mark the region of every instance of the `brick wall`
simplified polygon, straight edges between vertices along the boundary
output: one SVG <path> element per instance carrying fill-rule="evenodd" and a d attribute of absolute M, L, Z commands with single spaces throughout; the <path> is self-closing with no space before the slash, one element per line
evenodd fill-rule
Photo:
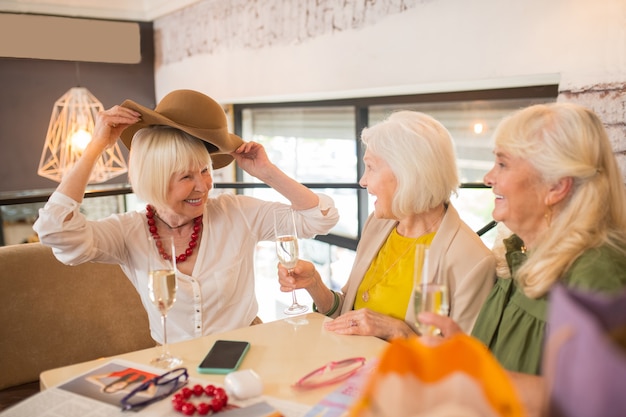
<path fill-rule="evenodd" d="M 595 111 L 604 123 L 614 150 L 615 154 L 623 176 L 626 180 L 626 83 L 603 83 L 569 90 L 563 90 L 559 92 L 558 100 L 576 103 L 587 107 Z"/>

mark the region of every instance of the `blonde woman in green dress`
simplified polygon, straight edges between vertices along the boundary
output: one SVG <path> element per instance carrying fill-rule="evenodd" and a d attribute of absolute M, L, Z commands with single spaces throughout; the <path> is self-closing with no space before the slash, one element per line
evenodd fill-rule
<path fill-rule="evenodd" d="M 495 132 L 495 166 L 485 175 L 485 183 L 492 187 L 496 197 L 493 218 L 505 224 L 514 234 L 503 241 L 512 278 L 498 279 L 480 313 L 472 334 L 486 344 L 518 385 L 531 413 L 542 403 L 543 379 L 540 374 L 550 288 L 559 281 L 568 287 L 606 293 L 618 293 L 626 287 L 626 196 L 622 179 L 606 131 L 598 117 L 589 109 L 570 103 L 556 103 L 545 105 L 535 105 L 519 111 L 504 119 Z M 462 331 L 453 320 L 425 313 L 419 319 L 440 328 L 446 338 Z"/>

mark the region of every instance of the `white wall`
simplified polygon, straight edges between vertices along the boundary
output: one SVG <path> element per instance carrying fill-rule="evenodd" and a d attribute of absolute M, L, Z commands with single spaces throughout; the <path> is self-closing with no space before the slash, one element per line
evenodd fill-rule
<path fill-rule="evenodd" d="M 540 84 L 558 82 L 561 90 L 584 90 L 601 84 L 622 87 L 626 82 L 626 0 L 378 0 L 374 2 L 366 0 L 206 0 L 155 21 L 157 46 L 156 85 L 157 100 L 173 89 L 190 88 L 201 91 L 224 103 L 256 102 L 384 95 Z"/>

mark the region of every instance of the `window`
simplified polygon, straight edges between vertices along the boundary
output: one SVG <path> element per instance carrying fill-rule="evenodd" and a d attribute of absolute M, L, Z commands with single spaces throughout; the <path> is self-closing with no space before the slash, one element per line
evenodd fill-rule
<path fill-rule="evenodd" d="M 247 109 L 242 112 L 242 137 L 263 144 L 270 159 L 288 175 L 302 183 L 317 183 L 331 185 L 350 184 L 354 187 L 358 180 L 354 111 L 352 107 L 304 107 L 264 109 Z M 323 188 L 319 191 L 329 195 L 334 199 L 337 207 L 341 207 L 341 218 L 333 233 L 354 239 L 358 236 L 356 189 L 340 188 Z M 264 199 L 283 200 L 281 196 L 270 188 L 245 190 L 246 194 Z M 260 181 L 242 172 L 244 182 L 258 182 Z"/>
<path fill-rule="evenodd" d="M 338 224 L 328 236 L 320 236 L 313 240 L 301 241 L 301 257 L 315 263 L 323 279 L 333 289 L 341 288 L 349 276 L 363 223 L 373 208 L 366 191 L 359 187 L 358 182 L 362 172 L 362 149 L 358 139 L 363 128 L 375 124 L 396 110 L 412 110 L 426 113 L 436 118 L 450 131 L 455 141 L 458 163 L 462 184 L 452 201 L 463 219 L 473 229 L 478 231 L 490 224 L 494 200 L 492 192 L 482 183 L 483 177 L 493 164 L 491 136 L 500 119 L 515 110 L 532 104 L 555 101 L 557 94 L 557 86 L 530 87 L 494 90 L 298 103 L 266 103 L 234 105 L 235 131 L 247 140 L 256 141 L 264 145 L 270 159 L 289 175 L 318 192 L 326 193 L 333 198 L 341 216 Z M 259 245 L 256 259 L 257 275 L 257 292 L 263 320 L 270 320 L 280 317 L 283 308 L 290 304 L 289 293 L 279 293 L 273 243 Z M 258 181 L 245 173 L 238 172 L 239 192 L 268 200 L 285 201 L 280 195 L 267 187 L 258 187 Z M 481 236 L 488 247 L 493 245 L 495 230 L 491 229 Z M 298 291 L 299 302 L 310 302 L 305 291 Z"/>

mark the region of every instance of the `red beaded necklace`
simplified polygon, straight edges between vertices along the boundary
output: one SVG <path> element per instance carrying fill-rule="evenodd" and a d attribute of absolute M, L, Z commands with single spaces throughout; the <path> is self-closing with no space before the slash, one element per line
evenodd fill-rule
<path fill-rule="evenodd" d="M 200 415 L 214 414 L 219 412 L 228 407 L 228 396 L 226 392 L 223 388 L 212 385 L 203 386 L 199 384 L 195 384 L 192 388 L 185 387 L 178 393 L 174 394 L 172 401 L 173 409 L 187 416 L 193 416 L 196 412 Z M 189 401 L 190 397 L 194 396 L 199 397 L 206 394 L 210 399 L 208 402 L 202 402 L 196 405 Z"/>
<path fill-rule="evenodd" d="M 193 219 L 193 230 L 188 247 L 185 252 L 177 256 L 176 257 L 176 263 L 184 262 L 186 259 L 192 255 L 194 250 L 197 245 L 197 241 L 199 237 L 199 233 L 202 228 L 202 222 L 203 214 Z M 155 218 L 156 214 L 155 209 L 150 205 L 146 205 L 146 214 L 148 227 L 150 232 L 153 237 L 158 238 L 159 236 Z M 165 248 L 159 245 L 158 241 L 157 246 L 159 252 L 164 259 L 169 260 L 171 259 L 171 255 L 166 252 Z"/>

